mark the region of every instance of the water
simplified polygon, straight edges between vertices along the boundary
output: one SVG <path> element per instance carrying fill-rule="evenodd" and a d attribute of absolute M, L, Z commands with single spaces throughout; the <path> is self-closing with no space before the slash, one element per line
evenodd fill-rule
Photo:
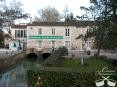
<path fill-rule="evenodd" d="M 10 67 L 6 70 L 0 74 L 0 87 L 28 87 L 27 80 L 27 69 L 30 67 L 31 63 L 31 62 L 27 60 L 24 60 L 20 62 L 19 63 L 14 65 Z"/>

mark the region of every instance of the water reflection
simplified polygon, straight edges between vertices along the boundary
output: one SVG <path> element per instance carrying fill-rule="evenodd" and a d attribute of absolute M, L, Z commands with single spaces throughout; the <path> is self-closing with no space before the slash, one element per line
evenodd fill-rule
<path fill-rule="evenodd" d="M 25 60 L 26 61 L 22 61 L 22 62 L 11 67 L 2 73 L 0 75 L 0 87 L 27 87 L 27 69 L 29 68 L 30 64 L 30 62 Z"/>

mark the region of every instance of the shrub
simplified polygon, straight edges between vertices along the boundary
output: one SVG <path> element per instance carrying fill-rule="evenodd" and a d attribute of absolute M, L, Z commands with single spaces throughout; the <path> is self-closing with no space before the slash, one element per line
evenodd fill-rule
<path fill-rule="evenodd" d="M 64 56 L 68 55 L 68 49 L 65 47 L 62 47 L 58 48 L 58 51 L 60 51 L 60 55 L 61 57 Z"/>
<path fill-rule="evenodd" d="M 53 71 L 46 71 L 42 70 L 38 72 L 36 71 L 30 71 L 32 70 L 28 71 L 28 80 L 29 86 L 27 87 L 35 87 L 36 82 L 37 82 L 39 76 L 41 79 L 40 83 L 41 81 L 40 87 L 95 87 L 95 83 L 96 77 L 94 73 L 77 73 L 69 72 Z"/>

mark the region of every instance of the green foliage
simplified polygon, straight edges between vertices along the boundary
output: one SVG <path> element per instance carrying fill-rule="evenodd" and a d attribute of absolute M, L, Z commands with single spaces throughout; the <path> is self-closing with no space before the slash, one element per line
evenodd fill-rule
<path fill-rule="evenodd" d="M 112 64 L 107 62 L 106 61 L 99 58 L 97 58 L 91 57 L 93 58 L 89 58 L 84 60 L 85 62 L 84 66 L 81 65 L 81 60 L 79 59 L 69 59 L 65 58 L 67 59 L 62 59 L 62 60 L 57 62 L 57 63 L 52 66 L 58 68 L 60 67 L 70 69 L 68 68 L 72 68 L 72 71 L 87 72 L 94 72 L 98 70 L 100 70 L 104 67 L 106 66 L 110 68 L 112 67 Z"/>
<path fill-rule="evenodd" d="M 40 87 L 95 87 L 95 82 L 96 78 L 95 73 L 73 73 L 67 72 L 51 71 L 44 71 L 42 70 L 38 72 L 37 71 L 33 71 L 29 70 L 28 73 L 28 79 L 29 87 L 35 87 L 35 85 L 38 79 L 39 76 L 41 79 L 40 84 L 41 82 Z"/>
<path fill-rule="evenodd" d="M 59 56 L 61 57 L 64 56 L 68 55 L 68 49 L 65 47 L 62 47 L 58 48 L 58 50 L 60 54 Z"/>
<path fill-rule="evenodd" d="M 88 32 L 86 33 L 85 37 L 87 38 L 91 38 L 91 37 L 95 38 L 94 42 L 95 48 L 98 48 L 106 50 L 107 49 L 112 49 L 112 50 L 116 48 L 117 46 L 117 42 L 116 44 L 117 40 L 117 31 L 116 27 L 108 28 L 107 28 L 103 25 L 97 25 L 99 26 L 95 27 L 94 26 L 90 28 Z M 103 22 L 102 24 L 104 24 Z"/>
<path fill-rule="evenodd" d="M 112 50 L 116 48 L 117 46 L 117 11 L 116 13 L 117 7 L 117 1 L 115 0 L 91 0 L 92 5 L 88 8 L 84 7 L 80 7 L 82 8 L 80 9 L 85 11 L 85 14 L 81 16 L 81 17 L 83 16 L 85 20 L 87 18 L 89 19 L 87 20 L 93 19 L 94 21 L 94 26 L 90 28 L 90 30 L 91 31 L 87 32 L 85 36 L 88 38 L 93 37 L 95 38 L 94 42 L 95 46 L 98 50 L 98 54 L 97 52 L 98 55 L 100 51 L 100 49 L 110 49 Z"/>
<path fill-rule="evenodd" d="M 98 48 L 103 48 L 103 46 L 105 43 L 105 41 L 104 40 L 107 35 L 106 36 L 105 29 L 99 26 L 97 27 L 91 27 L 87 33 L 86 34 L 87 39 L 88 38 L 92 37 L 95 38 L 94 43 L 95 43 L 95 47 Z"/>
<path fill-rule="evenodd" d="M 41 78 L 40 81 L 40 86 L 36 86 L 39 87 L 95 87 L 95 81 L 99 79 L 103 79 L 100 76 L 95 74 L 96 71 L 102 70 L 103 67 L 108 66 L 110 70 L 112 68 L 111 65 L 111 64 L 106 62 L 99 58 L 90 58 L 86 60 L 86 64 L 89 64 L 85 66 L 81 66 L 80 61 L 72 59 L 61 59 L 64 61 L 61 61 L 61 62 L 58 66 L 54 67 L 39 67 L 34 69 L 34 68 L 30 70 L 28 70 L 28 75 L 27 73 L 28 79 L 28 87 L 37 87 L 35 86 L 37 82 L 39 77 Z M 116 70 L 116 68 L 114 68 L 112 69 Z M 116 80 L 115 76 L 114 79 Z"/>

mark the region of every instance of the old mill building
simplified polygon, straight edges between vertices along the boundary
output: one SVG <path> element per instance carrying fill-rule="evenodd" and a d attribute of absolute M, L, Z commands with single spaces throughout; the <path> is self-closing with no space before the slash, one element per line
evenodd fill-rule
<path fill-rule="evenodd" d="M 72 22 L 68 23 L 64 22 L 34 22 L 27 24 L 14 25 L 11 27 L 11 31 L 12 37 L 13 39 L 17 39 L 24 43 L 24 46 L 27 48 L 34 48 L 38 50 L 40 50 L 46 48 L 58 48 L 64 46 L 68 48 L 68 49 L 81 50 L 85 47 L 90 47 L 92 46 L 92 42 L 93 41 L 89 40 L 86 42 L 82 41 L 82 39 L 77 39 L 75 38 L 81 34 L 83 34 L 83 35 L 87 32 L 88 28 L 94 24 L 94 22 L 92 21 L 79 21 L 77 22 Z"/>

